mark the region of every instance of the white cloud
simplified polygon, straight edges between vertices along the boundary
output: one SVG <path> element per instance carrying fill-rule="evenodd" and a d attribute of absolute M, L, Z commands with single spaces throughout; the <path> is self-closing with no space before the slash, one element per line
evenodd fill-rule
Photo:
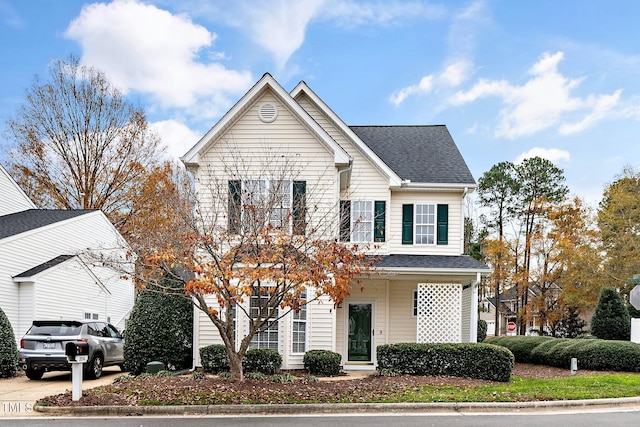
<path fill-rule="evenodd" d="M 470 90 L 457 92 L 451 99 L 451 105 L 459 105 L 473 102 L 483 97 L 494 96 L 500 98 L 505 106 L 500 112 L 499 123 L 495 131 L 497 137 L 513 138 L 529 135 L 550 127 L 559 126 L 562 133 L 577 132 L 605 117 L 619 102 L 619 91 L 609 95 L 590 95 L 586 98 L 571 96 L 571 91 L 580 85 L 583 79 L 571 79 L 564 76 L 558 71 L 558 64 L 564 57 L 563 51 L 554 54 L 544 53 L 541 58 L 529 71 L 533 77 L 521 86 L 511 84 L 505 80 L 494 80 L 480 79 Z M 586 114 L 585 118 L 573 124 L 563 124 L 569 113 Z"/>
<path fill-rule="evenodd" d="M 64 34 L 68 38 L 77 41 L 82 47 L 82 62 L 104 71 L 112 83 L 127 92 L 132 90 L 149 95 L 164 108 L 178 107 L 187 109 L 198 106 L 189 113 L 205 118 L 213 117 L 225 111 L 234 98 L 249 87 L 253 79 L 248 71 L 227 70 L 221 63 L 199 61 L 198 56 L 211 47 L 217 36 L 201 26 L 193 23 L 186 15 L 175 15 L 151 5 L 146 5 L 134 0 L 116 0 L 110 3 L 94 3 L 83 6 L 79 16 L 72 21 Z M 211 53 L 215 59 L 219 53 Z"/>
<path fill-rule="evenodd" d="M 444 7 L 432 4 L 422 1 L 399 1 L 377 2 L 361 2 L 351 1 L 335 0 L 325 2 L 324 6 L 321 11 L 321 17 L 330 20 L 334 20 L 344 27 L 351 28 L 367 25 L 393 25 L 410 20 L 439 19 L 443 18 L 446 12 Z"/>
<path fill-rule="evenodd" d="M 412 85 L 401 89 L 395 92 L 391 95 L 389 99 L 393 104 L 397 106 L 406 100 L 409 96 L 417 94 L 425 94 L 431 91 L 433 87 L 434 76 L 428 75 L 422 78 L 418 84 Z"/>
<path fill-rule="evenodd" d="M 568 151 L 554 148 L 548 149 L 539 147 L 535 147 L 522 154 L 513 162 L 516 164 L 518 164 L 528 158 L 539 157 L 543 158 L 555 163 L 562 161 L 570 161 L 570 154 Z"/>
<path fill-rule="evenodd" d="M 169 160 L 177 160 L 189 150 L 193 146 L 197 143 L 202 134 L 193 131 L 183 124 L 175 120 L 165 120 L 156 122 L 150 124 L 151 129 L 155 131 L 162 141 L 161 145 L 165 147 L 165 152 Z"/>

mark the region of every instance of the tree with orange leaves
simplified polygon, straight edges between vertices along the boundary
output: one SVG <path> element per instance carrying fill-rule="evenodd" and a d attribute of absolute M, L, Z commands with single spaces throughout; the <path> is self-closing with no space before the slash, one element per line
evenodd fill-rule
<path fill-rule="evenodd" d="M 198 182 L 199 203 L 188 235 L 181 245 L 169 244 L 145 257 L 144 261 L 152 275 L 144 278 L 158 284 L 161 277 L 171 277 L 184 283 L 186 293 L 215 326 L 225 346 L 232 376 L 237 379 L 243 379 L 242 361 L 255 336 L 269 331 L 278 320 L 322 299 L 329 299 L 336 305 L 349 295 L 358 278 L 367 273 L 373 262 L 358 246 L 337 242 L 338 208 L 323 205 L 322 185 L 329 192 L 334 188 L 321 179 L 314 182 L 304 176 L 304 165 L 291 164 L 281 152 L 271 156 L 267 152 L 240 159 L 237 148 L 226 146 L 220 152 L 221 164 L 209 165 L 209 175 Z M 244 325 L 244 336 L 236 336 L 236 326 L 239 321 Z"/>

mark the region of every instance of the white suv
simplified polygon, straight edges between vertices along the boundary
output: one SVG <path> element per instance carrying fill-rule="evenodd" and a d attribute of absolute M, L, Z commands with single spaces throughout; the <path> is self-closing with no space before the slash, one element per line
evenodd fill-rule
<path fill-rule="evenodd" d="M 96 321 L 48 320 L 36 320 L 21 340 L 19 361 L 28 378 L 34 380 L 42 379 L 44 372 L 50 371 L 63 371 L 72 369 L 65 354 L 65 347 L 68 342 L 81 343 L 88 343 L 89 349 L 88 360 L 84 368 L 84 375 L 88 378 L 99 378 L 102 374 L 102 370 L 104 366 L 118 365 L 122 368 L 124 362 L 123 349 L 124 341 L 123 337 L 115 327 L 108 323 Z"/>

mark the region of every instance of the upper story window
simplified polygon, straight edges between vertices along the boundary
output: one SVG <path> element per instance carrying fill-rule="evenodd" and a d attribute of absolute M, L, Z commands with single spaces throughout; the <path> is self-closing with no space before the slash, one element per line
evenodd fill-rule
<path fill-rule="evenodd" d="M 448 204 L 419 203 L 417 204 L 404 204 L 402 207 L 402 244 L 433 245 L 448 245 Z"/>
<path fill-rule="evenodd" d="M 298 235 L 303 235 L 306 227 L 305 213 L 306 191 L 306 181 L 256 179 L 252 180 L 229 180 L 228 228 L 230 233 L 238 233 L 242 230 L 246 231 L 259 229 L 270 224 L 274 227 Z"/>
<path fill-rule="evenodd" d="M 340 241 L 347 242 L 385 242 L 386 201 L 348 200 L 340 200 Z"/>

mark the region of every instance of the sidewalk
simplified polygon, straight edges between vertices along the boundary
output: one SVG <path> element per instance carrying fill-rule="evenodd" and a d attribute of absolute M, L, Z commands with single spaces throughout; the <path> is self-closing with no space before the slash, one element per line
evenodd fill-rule
<path fill-rule="evenodd" d="M 5 379 L 0 379 L 0 420 L 4 417 L 35 416 L 47 415 L 33 410 L 37 400 L 47 396 L 59 394 L 72 389 L 71 376 L 71 372 L 49 372 L 44 375 L 42 380 L 34 381 L 30 380 L 22 373 L 13 378 Z M 83 390 L 103 385 L 111 384 L 116 377 L 123 374 L 118 367 L 109 367 L 104 369 L 102 377 L 97 380 L 91 380 L 83 381 Z"/>

